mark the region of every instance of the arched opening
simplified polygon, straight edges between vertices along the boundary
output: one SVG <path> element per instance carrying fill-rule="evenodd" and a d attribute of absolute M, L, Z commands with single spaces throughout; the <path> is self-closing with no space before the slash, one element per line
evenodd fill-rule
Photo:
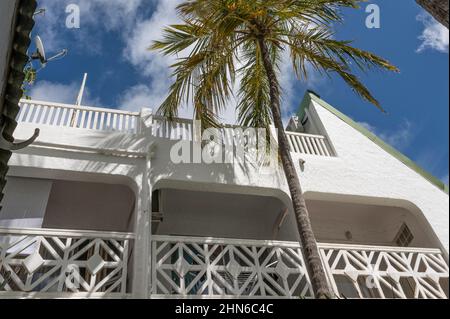
<path fill-rule="evenodd" d="M 370 199 L 314 194 L 306 194 L 309 212 L 314 231 L 319 242 L 399 247 L 441 248 L 440 244 L 430 227 L 425 224 L 419 215 L 420 211 L 404 203 L 385 200 Z"/>
<path fill-rule="evenodd" d="M 122 184 L 115 184 L 111 183 L 74 181 L 54 179 L 43 179 L 20 177 L 10 177 L 6 187 L 2 210 L 0 212 L 0 227 L 13 228 L 36 228 L 103 231 L 110 232 L 132 232 L 134 224 L 135 198 L 134 192 L 128 187 Z"/>
<path fill-rule="evenodd" d="M 289 227 L 285 227 L 290 216 L 288 206 L 281 200 L 275 196 L 250 194 L 229 193 L 220 191 L 190 190 L 179 188 L 159 188 L 153 192 L 152 200 L 153 224 L 153 234 L 157 235 L 178 236 L 227 238 L 259 240 L 291 240 L 292 238 Z"/>

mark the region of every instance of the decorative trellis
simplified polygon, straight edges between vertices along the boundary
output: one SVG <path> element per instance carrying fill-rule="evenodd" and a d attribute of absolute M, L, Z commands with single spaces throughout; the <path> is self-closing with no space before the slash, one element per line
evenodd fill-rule
<path fill-rule="evenodd" d="M 306 271 L 303 256 L 299 245 L 295 243 L 207 239 L 197 238 L 166 237 L 156 236 L 152 242 L 152 289 L 151 293 L 153 296 L 206 297 L 298 297 L 309 298 L 313 297 L 310 281 Z"/>
<path fill-rule="evenodd" d="M 417 298 L 429 299 L 442 298 L 448 298 L 449 267 L 440 250 L 432 249 L 423 249 L 380 247 L 373 247 L 320 244 L 321 255 L 336 295 L 343 298 Z"/>
<path fill-rule="evenodd" d="M 37 296 L 44 293 L 65 295 L 66 294 L 81 296 L 95 296 L 122 295 L 126 294 L 128 272 L 127 267 L 132 236 L 127 234 L 41 230 L 22 230 L 0 229 L 0 294 L 23 293 L 31 293 Z"/>

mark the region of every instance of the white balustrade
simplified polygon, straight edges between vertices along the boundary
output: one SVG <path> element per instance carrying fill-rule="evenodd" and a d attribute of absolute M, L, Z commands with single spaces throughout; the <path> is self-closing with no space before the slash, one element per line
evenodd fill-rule
<path fill-rule="evenodd" d="M 155 298 L 313 298 L 312 290 L 300 245 L 294 242 L 284 242 L 164 236 L 153 236 L 151 243 L 151 296 Z M 41 297 L 112 298 L 129 296 L 131 286 L 128 282 L 130 275 L 128 265 L 134 235 L 130 234 L 40 229 L 0 229 L 0 297 Z M 318 243 L 319 250 L 329 282 L 337 298 L 416 298 L 429 299 L 448 298 L 449 270 L 448 263 L 441 251 L 437 249 L 407 248 Z"/>
<path fill-rule="evenodd" d="M 124 297 L 127 293 L 128 267 L 129 255 L 131 250 L 130 245 L 134 236 L 130 234 L 94 232 L 51 230 L 47 229 L 36 230 L 28 229 L 6 229 L 0 228 L 0 297 L 5 296 L 43 297 L 47 296 L 72 297 Z"/>
<path fill-rule="evenodd" d="M 391 247 L 349 246 L 337 244 L 319 244 L 321 255 L 332 286 L 337 296 L 343 298 L 385 298 L 394 299 L 418 298 L 423 299 L 448 298 L 449 270 L 448 265 L 440 250 L 434 249 L 405 248 Z"/>
<path fill-rule="evenodd" d="M 20 105 L 20 111 L 16 120 L 20 123 L 29 123 L 38 126 L 44 125 L 94 130 L 124 132 L 135 133 L 139 132 L 140 118 L 139 113 L 128 112 L 119 110 L 100 108 L 86 107 L 56 103 L 43 102 L 27 100 L 21 100 Z"/>
<path fill-rule="evenodd" d="M 240 298 L 244 297 L 257 298 L 273 297 L 290 298 L 312 298 L 311 286 L 305 269 L 303 255 L 299 244 L 291 242 L 279 242 L 161 236 L 154 236 L 152 243 L 152 289 L 151 294 L 155 297 L 183 297 L 196 298 L 213 297 Z M 319 243 L 319 249 L 328 279 L 336 298 L 448 298 L 448 289 L 449 271 L 447 262 L 439 249 L 431 249 L 363 246 Z"/>
<path fill-rule="evenodd" d="M 290 243 L 238 240 L 228 240 L 197 238 L 168 237 L 154 236 L 152 243 L 152 289 L 151 294 L 155 297 L 248 297 L 259 298 L 272 297 L 297 298 L 301 296 L 305 298 L 312 298 L 311 285 L 305 267 L 304 261 L 300 247 L 297 243 Z"/>
<path fill-rule="evenodd" d="M 329 157 L 333 156 L 327 140 L 324 136 L 307 134 L 290 132 L 286 132 L 287 136 L 290 146 L 292 152 L 296 153 L 314 155 L 318 156 Z"/>
<path fill-rule="evenodd" d="M 124 132 L 135 134 L 141 133 L 141 120 L 140 113 L 101 108 L 85 107 L 55 103 L 43 102 L 28 100 L 21 100 L 20 105 L 20 112 L 17 117 L 18 123 L 29 123 L 38 126 L 54 126 L 103 131 Z M 161 116 L 154 116 L 151 129 L 153 137 L 175 140 L 185 140 L 192 141 L 195 129 L 193 120 L 181 119 L 177 119 L 173 121 L 169 121 Z M 290 146 L 292 152 L 296 153 L 327 157 L 334 156 L 327 140 L 324 136 L 289 132 L 286 132 Z M 234 131 L 237 128 L 243 130 L 246 128 L 235 126 L 227 126 L 221 129 L 219 137 L 225 145 L 236 145 L 236 139 L 243 137 Z"/>

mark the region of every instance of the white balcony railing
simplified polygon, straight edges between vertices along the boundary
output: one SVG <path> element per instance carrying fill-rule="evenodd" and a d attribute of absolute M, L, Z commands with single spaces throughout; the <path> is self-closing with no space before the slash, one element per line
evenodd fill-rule
<path fill-rule="evenodd" d="M 128 266 L 130 246 L 133 236 L 129 234 L 108 233 L 77 231 L 17 229 L 6 229 L 0 228 L 0 298 L 17 296 L 28 297 L 88 297 L 92 298 L 111 297 L 125 297 L 127 293 Z"/>
<path fill-rule="evenodd" d="M 352 246 L 333 244 L 319 244 L 321 255 L 332 286 L 337 296 L 345 298 L 382 298 L 397 299 L 416 298 L 425 299 L 448 298 L 448 291 L 449 267 L 440 250 L 436 249 L 403 248 L 393 247 Z"/>
<path fill-rule="evenodd" d="M 111 131 L 135 133 L 139 132 L 140 118 L 139 113 L 135 113 L 117 110 L 109 109 L 85 107 L 55 103 L 22 100 L 20 104 L 20 112 L 17 118 L 18 123 L 30 123 L 38 126 L 45 125 L 49 126 L 66 127 L 104 131 Z"/>
<path fill-rule="evenodd" d="M 39 126 L 47 126 L 72 128 L 102 131 L 121 132 L 135 134 L 142 133 L 141 118 L 139 112 L 131 112 L 112 109 L 88 107 L 46 102 L 27 100 L 21 100 L 20 105 L 20 112 L 17 117 L 18 123 L 27 123 Z M 177 140 L 187 140 L 191 141 L 194 133 L 194 125 L 192 120 L 184 119 L 177 119 L 171 122 L 159 116 L 154 116 L 152 124 L 152 136 L 159 138 Z M 288 138 L 292 152 L 302 154 L 306 154 L 325 157 L 331 157 L 333 153 L 325 136 L 297 133 L 291 132 L 287 132 Z M 224 144 L 228 145 L 232 145 L 238 137 L 234 130 L 237 126 L 228 126 L 221 129 L 221 138 Z"/>
<path fill-rule="evenodd" d="M 290 132 L 286 132 L 290 146 L 292 152 L 302 154 L 314 155 L 318 156 L 329 157 L 333 157 L 332 152 L 327 140 L 325 136 L 307 134 Z"/>
<path fill-rule="evenodd" d="M 154 298 L 312 298 L 312 291 L 300 245 L 294 242 L 282 242 L 162 236 L 153 236 L 151 244 L 151 285 L 150 294 Z M 134 236 L 130 234 L 83 231 L 69 231 L 42 229 L 0 229 L 0 298 L 18 297 L 55 298 L 65 297 L 84 298 L 126 298 L 133 292 L 129 279 L 133 275 L 128 266 Z M 418 298 L 427 299 L 448 298 L 449 268 L 445 258 L 439 249 L 430 249 L 347 245 L 319 243 L 319 250 L 329 282 L 337 298 Z"/>
<path fill-rule="evenodd" d="M 240 297 L 260 298 L 271 297 L 299 297 L 312 298 L 312 293 L 310 282 L 306 271 L 300 246 L 296 243 L 269 242 L 241 240 L 228 240 L 197 238 L 165 237 L 155 236 L 152 242 L 152 297 L 159 297 Z"/>
<path fill-rule="evenodd" d="M 306 272 L 299 243 L 176 237 L 163 237 L 155 236 L 152 245 L 152 295 L 156 297 L 245 297 L 262 298 L 266 297 L 301 298 L 308 298 L 312 296 L 309 278 Z M 447 298 L 449 272 L 447 263 L 439 250 L 431 249 L 419 249 L 319 244 L 320 253 L 332 288 L 337 298 Z"/>

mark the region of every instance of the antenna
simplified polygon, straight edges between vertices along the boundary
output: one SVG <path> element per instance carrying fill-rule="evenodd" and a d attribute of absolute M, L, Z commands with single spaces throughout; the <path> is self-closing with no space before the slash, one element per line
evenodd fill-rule
<path fill-rule="evenodd" d="M 39 60 L 41 64 L 41 67 L 44 68 L 48 62 L 61 58 L 67 55 L 69 50 L 65 49 L 61 50 L 60 52 L 53 56 L 49 58 L 46 57 L 46 54 L 44 45 L 42 40 L 40 36 L 36 36 L 35 41 L 36 48 L 36 52 L 35 53 L 31 55 L 31 60 Z"/>
<path fill-rule="evenodd" d="M 85 88 L 88 74 L 86 73 L 85 72 L 82 83 L 77 99 L 76 104 L 77 106 L 81 106 L 82 100 L 84 93 Z"/>
<path fill-rule="evenodd" d="M 45 15 L 46 11 L 46 9 L 44 8 L 40 8 L 42 9 L 38 9 L 33 15 L 33 16 L 42 15 L 40 14 Z"/>

